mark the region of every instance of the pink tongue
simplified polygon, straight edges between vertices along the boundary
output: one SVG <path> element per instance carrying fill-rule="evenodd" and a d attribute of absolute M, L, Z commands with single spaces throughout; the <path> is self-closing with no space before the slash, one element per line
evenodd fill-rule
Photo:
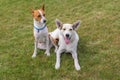
<path fill-rule="evenodd" d="M 70 39 L 69 38 L 65 38 L 66 45 L 67 44 L 71 43 L 70 42 Z"/>

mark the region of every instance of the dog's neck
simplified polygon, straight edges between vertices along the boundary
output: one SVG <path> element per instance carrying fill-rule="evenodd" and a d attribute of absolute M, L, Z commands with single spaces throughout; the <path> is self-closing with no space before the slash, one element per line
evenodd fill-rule
<path fill-rule="evenodd" d="M 33 18 L 34 22 L 34 26 L 39 27 L 37 28 L 41 28 L 45 26 L 47 24 L 43 23 L 42 23 L 38 21 L 37 21 L 34 19 Z"/>

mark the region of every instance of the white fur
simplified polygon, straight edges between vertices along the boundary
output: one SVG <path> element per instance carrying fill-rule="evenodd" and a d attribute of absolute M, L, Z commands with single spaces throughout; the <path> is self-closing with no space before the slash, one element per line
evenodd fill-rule
<path fill-rule="evenodd" d="M 56 51 L 56 60 L 55 69 L 59 69 L 60 67 L 60 59 L 61 53 L 66 52 L 67 52 L 71 53 L 74 60 L 74 65 L 76 70 L 80 70 L 80 66 L 78 62 L 77 53 L 77 46 L 79 39 L 79 37 L 75 30 L 79 25 L 79 22 L 72 24 L 63 24 L 58 20 L 56 20 L 56 23 L 59 29 L 56 29 L 56 30 L 52 32 L 51 36 L 55 38 L 58 37 L 59 39 L 59 44 L 58 42 L 59 47 Z M 68 44 L 66 44 L 64 37 L 67 35 L 65 34 L 69 34 L 70 39 L 70 43 Z M 71 31 L 69 30 L 72 29 Z"/>
<path fill-rule="evenodd" d="M 45 45 L 44 49 L 46 49 L 45 54 L 47 54 L 47 56 L 50 56 L 49 48 L 50 50 L 49 45 L 49 41 L 48 34 L 48 30 L 47 25 L 43 30 L 39 30 L 39 33 L 38 30 L 34 28 L 34 32 L 33 30 L 34 34 L 35 42 L 34 52 L 32 56 L 32 58 L 36 57 L 37 53 L 37 48 L 39 48 L 39 45 L 43 44 L 44 47 Z M 42 17 L 43 19 L 42 18 L 40 22 L 34 19 L 34 26 L 38 26 L 36 27 L 41 28 L 45 26 L 45 23 L 42 21 L 45 20 L 45 17 Z M 40 14 L 41 14 L 41 13 L 39 10 Z"/>

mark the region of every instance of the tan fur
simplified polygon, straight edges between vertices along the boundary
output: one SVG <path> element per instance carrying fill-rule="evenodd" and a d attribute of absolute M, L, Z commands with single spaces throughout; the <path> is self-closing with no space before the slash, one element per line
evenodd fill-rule
<path fill-rule="evenodd" d="M 52 43 L 53 44 L 58 45 L 58 43 L 59 39 L 57 38 L 54 39 L 49 33 L 49 38 L 51 39 Z"/>
<path fill-rule="evenodd" d="M 43 16 L 45 16 L 45 13 L 43 8 L 36 10 L 32 10 L 32 12 L 33 18 L 37 20 L 38 21 L 42 20 L 41 19 L 41 16 L 38 10 L 40 10 L 41 11 Z"/>

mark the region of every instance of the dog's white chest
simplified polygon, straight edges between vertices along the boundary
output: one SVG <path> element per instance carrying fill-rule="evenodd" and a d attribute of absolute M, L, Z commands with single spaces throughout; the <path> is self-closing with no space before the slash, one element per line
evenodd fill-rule
<path fill-rule="evenodd" d="M 63 45 L 66 47 L 64 47 L 65 51 L 66 52 L 70 52 L 74 50 L 76 50 L 76 45 L 73 45 L 72 43 L 70 44 Z"/>
<path fill-rule="evenodd" d="M 46 38 L 48 35 L 48 31 L 47 27 L 43 30 L 37 31 L 39 30 L 34 29 L 34 35 L 35 39 L 39 40 L 39 42 L 45 42 Z"/>

